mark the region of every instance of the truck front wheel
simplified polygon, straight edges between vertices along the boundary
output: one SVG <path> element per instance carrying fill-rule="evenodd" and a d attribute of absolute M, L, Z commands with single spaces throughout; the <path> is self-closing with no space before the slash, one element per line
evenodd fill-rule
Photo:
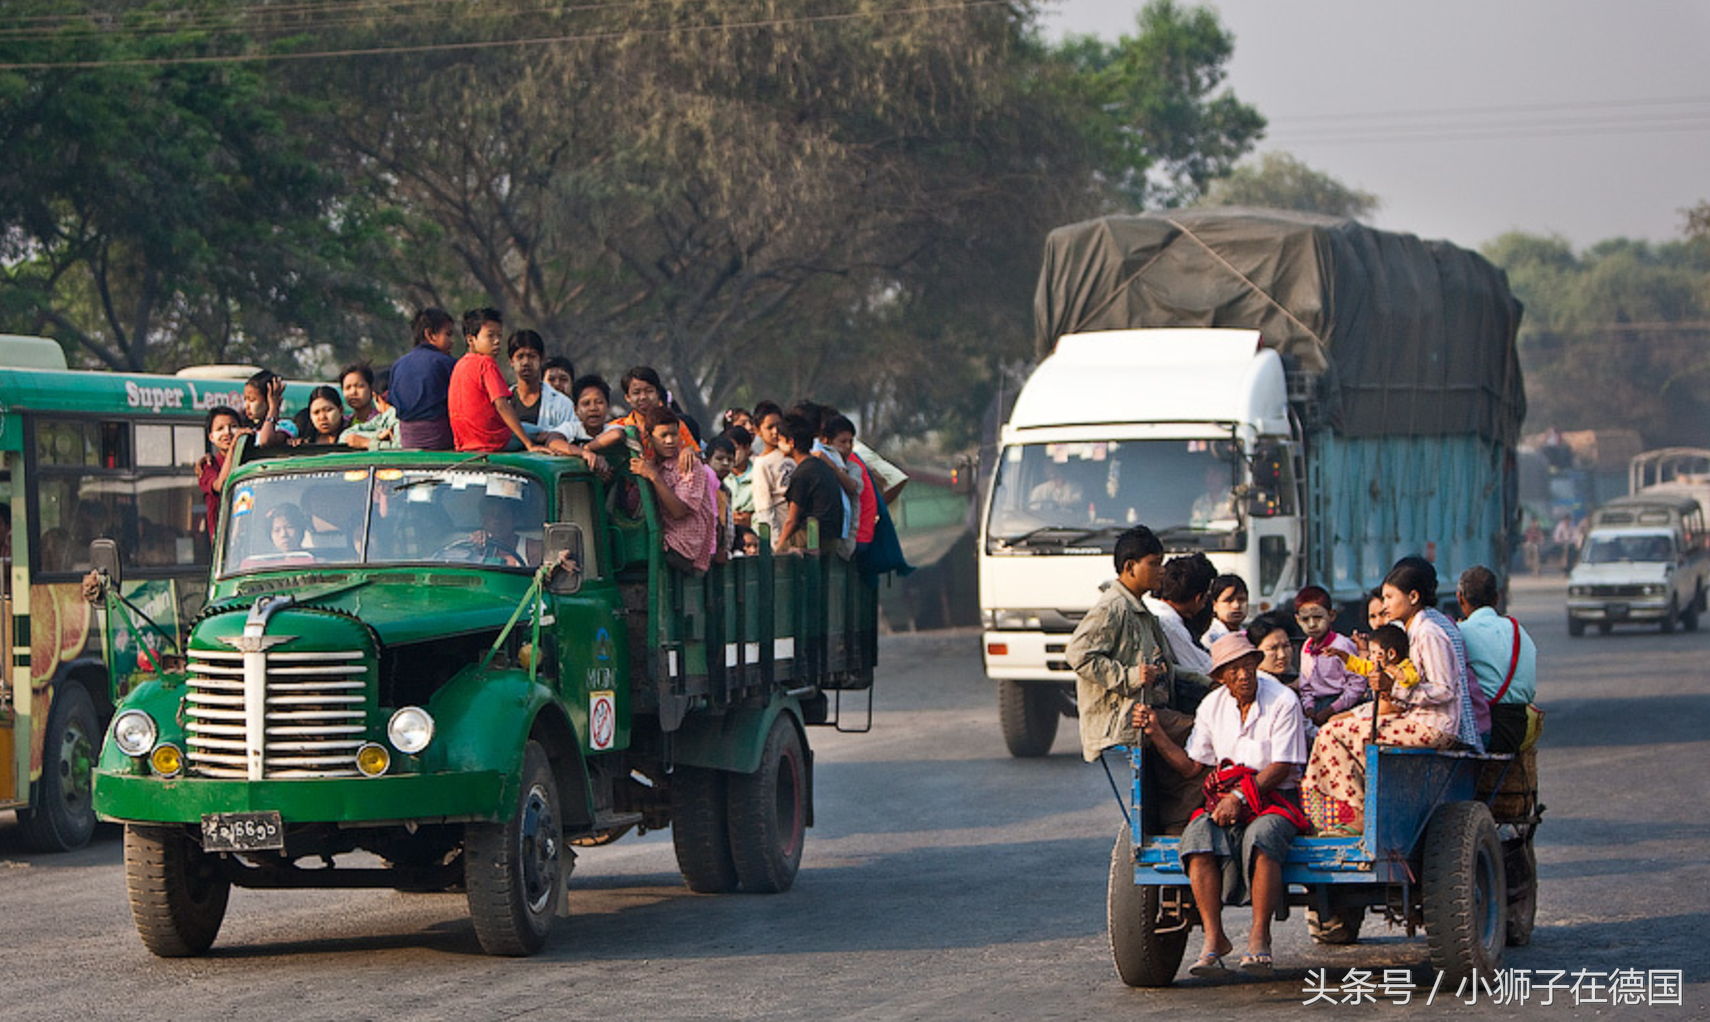
<path fill-rule="evenodd" d="M 525 747 L 518 805 L 510 820 L 500 824 L 469 824 L 465 829 L 465 877 L 469 910 L 481 946 L 488 954 L 514 957 L 534 954 L 545 944 L 565 879 L 565 854 L 558 793 L 546 751 L 538 742 L 529 741 Z"/>
<path fill-rule="evenodd" d="M 208 950 L 219 932 L 228 903 L 230 884 L 216 856 L 203 852 L 181 829 L 129 826 L 125 829 L 124 850 L 127 890 L 136 929 L 146 948 L 156 956 L 169 958 L 197 956 Z"/>
<path fill-rule="evenodd" d="M 998 682 L 1000 726 L 1006 745 L 1012 756 L 1019 758 L 1036 758 L 1048 755 L 1055 740 L 1061 715 L 1060 705 L 1061 699 L 1055 684 L 1027 683 L 1004 679 Z"/>
<path fill-rule="evenodd" d="M 805 751 L 791 718 L 781 713 L 774 721 L 764 747 L 760 768 L 753 773 L 728 775 L 729 837 L 733 862 L 742 887 L 752 893 L 777 893 L 789 890 L 799 868 L 805 837 L 809 792 Z"/>

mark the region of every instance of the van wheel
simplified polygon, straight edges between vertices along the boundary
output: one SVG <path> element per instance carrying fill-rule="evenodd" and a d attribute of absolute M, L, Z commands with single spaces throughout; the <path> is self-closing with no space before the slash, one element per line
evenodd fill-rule
<path fill-rule="evenodd" d="M 1568 632 L 1571 637 L 1582 637 L 1585 633 L 1585 622 L 1571 617 L 1567 620 L 1567 628 Z"/>
<path fill-rule="evenodd" d="M 739 881 L 731 850 L 728 818 L 727 773 L 715 769 L 678 764 L 671 774 L 669 791 L 672 811 L 671 832 L 679 870 L 688 888 L 698 893 L 728 893 L 737 890 Z"/>
<path fill-rule="evenodd" d="M 1677 598 L 1672 598 L 1659 626 L 1661 633 L 1670 634 L 1675 631 L 1680 612 Z"/>
<path fill-rule="evenodd" d="M 809 785 L 806 757 L 801 739 L 789 715 L 780 713 L 771 725 L 758 770 L 751 774 L 730 774 L 728 778 L 728 834 L 733 863 L 743 889 L 753 893 L 780 893 L 791 888 L 801 861 L 808 813 Z"/>
<path fill-rule="evenodd" d="M 1700 591 L 1681 614 L 1681 623 L 1686 631 L 1698 631 L 1701 611 L 1704 603 L 1704 594 Z"/>
<path fill-rule="evenodd" d="M 129 825 L 125 829 L 124 854 L 127 891 L 136 929 L 146 948 L 156 956 L 168 958 L 196 956 L 206 952 L 216 938 L 226 912 L 231 886 L 216 855 L 207 854 L 180 829 Z"/>
<path fill-rule="evenodd" d="M 465 827 L 465 878 L 469 910 L 482 950 L 491 955 L 518 957 L 539 952 L 552 926 L 566 876 L 565 857 L 558 792 L 547 754 L 539 742 L 530 740 L 525 747 L 518 803 L 509 821 L 497 824 L 471 824 Z"/>
<path fill-rule="evenodd" d="M 1000 726 L 1007 747 L 1012 756 L 1019 758 L 1036 758 L 1048 755 L 1055 740 L 1060 719 L 1059 696 L 1055 684 L 1027 683 L 1007 679 L 998 681 L 998 694 Z"/>
<path fill-rule="evenodd" d="M 18 815 L 24 839 L 31 848 L 42 851 L 70 851 L 89 843 L 97 824 L 92 801 L 92 772 L 102 734 L 91 697 L 80 683 L 61 679 L 54 688 L 47 724 L 42 775 L 37 787 L 34 807 Z"/>

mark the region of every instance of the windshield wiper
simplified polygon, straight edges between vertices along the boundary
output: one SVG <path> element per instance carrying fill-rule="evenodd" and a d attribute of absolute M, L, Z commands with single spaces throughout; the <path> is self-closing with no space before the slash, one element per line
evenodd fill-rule
<path fill-rule="evenodd" d="M 1016 536 L 1004 537 L 997 537 L 1000 542 L 1012 547 L 1026 545 L 1047 533 L 1063 533 L 1068 535 L 1061 537 L 1052 537 L 1052 541 L 1058 545 L 1077 541 L 1090 535 L 1089 531 L 1066 526 L 1049 525 L 1036 528 Z"/>
<path fill-rule="evenodd" d="M 1087 541 L 1119 534 L 1132 526 L 1125 525 L 1112 525 L 1099 528 L 1086 530 L 1079 535 L 1065 542 L 1064 546 L 1075 546 Z"/>
<path fill-rule="evenodd" d="M 439 485 L 447 481 L 447 474 L 475 462 L 484 461 L 489 457 L 489 452 L 482 452 L 454 463 L 436 471 L 440 474 L 407 481 L 396 484 L 392 487 L 390 492 L 396 493 L 426 485 Z"/>

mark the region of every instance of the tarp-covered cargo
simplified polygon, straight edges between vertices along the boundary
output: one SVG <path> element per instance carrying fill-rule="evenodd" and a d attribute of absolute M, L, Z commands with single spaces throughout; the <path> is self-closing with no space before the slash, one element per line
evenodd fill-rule
<path fill-rule="evenodd" d="M 1049 234 L 1035 302 L 1036 346 L 1042 359 L 1064 334 L 1128 328 L 1193 326 L 1256 328 L 1298 368 L 1318 375 L 1319 413 L 1343 436 L 1476 434 L 1512 447 L 1526 412 L 1515 340 L 1522 311 L 1502 272 L 1482 257 L 1452 244 L 1372 229 L 1351 220 L 1280 211 L 1226 207 L 1107 217 L 1062 227 Z"/>

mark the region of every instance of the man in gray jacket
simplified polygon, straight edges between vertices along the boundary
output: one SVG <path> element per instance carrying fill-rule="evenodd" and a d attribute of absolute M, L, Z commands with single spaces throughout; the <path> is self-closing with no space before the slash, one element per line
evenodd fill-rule
<path fill-rule="evenodd" d="M 1113 555 L 1118 577 L 1104 586 L 1098 601 L 1079 624 L 1067 647 L 1067 662 L 1077 674 L 1078 714 L 1084 759 L 1095 762 L 1107 747 L 1136 744 L 1141 740 L 1130 720 L 1137 701 L 1155 708 L 1163 729 L 1180 744 L 1192 730 L 1194 709 L 1214 685 L 1207 676 L 1181 668 L 1156 617 L 1141 599 L 1159 584 L 1163 558 L 1162 545 L 1148 528 L 1138 525 L 1119 536 Z M 1166 833 L 1178 833 L 1200 801 L 1198 778 L 1183 778 L 1173 770 L 1147 770 L 1143 791 L 1160 796 L 1147 802 L 1148 821 Z"/>

